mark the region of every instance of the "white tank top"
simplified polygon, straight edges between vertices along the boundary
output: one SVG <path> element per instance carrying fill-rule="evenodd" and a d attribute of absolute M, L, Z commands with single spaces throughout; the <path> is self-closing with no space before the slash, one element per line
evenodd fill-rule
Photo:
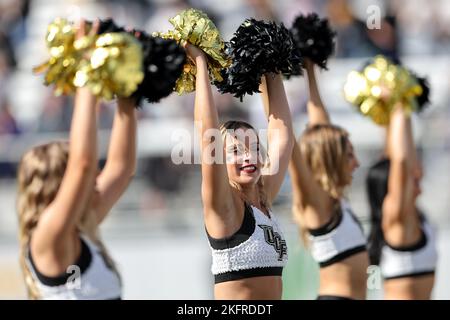
<path fill-rule="evenodd" d="M 121 299 L 121 284 L 118 276 L 107 264 L 101 253 L 101 250 L 85 236 L 80 235 L 82 247 L 80 257 L 76 263 L 68 268 L 66 273 L 56 277 L 46 277 L 36 270 L 34 263 L 30 254 L 28 256 L 27 263 L 33 277 L 37 285 L 42 300 L 96 300 L 117 299 Z"/>
<path fill-rule="evenodd" d="M 311 253 L 314 259 L 319 263 L 320 267 L 324 267 L 340 261 L 350 256 L 367 250 L 366 245 L 366 240 L 359 222 L 354 215 L 347 201 L 341 200 L 341 213 L 338 221 L 334 223 L 335 218 L 325 225 L 317 229 L 309 229 L 309 235 L 308 235 Z"/>
<path fill-rule="evenodd" d="M 245 207 L 244 219 L 240 229 L 233 235 L 229 237 L 221 239 L 215 239 L 208 235 L 210 245 L 212 252 L 212 265 L 211 270 L 215 278 L 216 283 L 260 276 L 281 276 L 283 268 L 286 264 L 288 258 L 286 242 L 282 232 L 274 215 L 269 211 L 270 218 L 257 208 L 246 204 Z"/>
<path fill-rule="evenodd" d="M 424 218 L 422 221 L 422 239 L 415 245 L 407 247 L 399 248 L 392 247 L 385 243 L 382 249 L 380 264 L 381 271 L 385 279 L 392 279 L 404 277 L 411 277 L 434 273 L 435 271 L 437 260 L 437 256 L 435 232 L 429 223 Z"/>

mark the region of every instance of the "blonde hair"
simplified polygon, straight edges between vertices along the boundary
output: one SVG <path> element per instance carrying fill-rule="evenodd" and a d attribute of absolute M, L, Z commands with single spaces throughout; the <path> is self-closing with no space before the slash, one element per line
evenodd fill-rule
<path fill-rule="evenodd" d="M 348 133 L 340 127 L 329 124 L 321 124 L 308 127 L 300 138 L 300 146 L 302 157 L 312 172 L 314 179 L 318 182 L 322 189 L 328 193 L 333 199 L 338 200 L 344 195 L 344 190 L 348 182 L 346 180 L 345 169 L 347 161 Z M 305 246 L 308 247 L 309 243 L 308 238 L 309 233 L 304 226 L 304 218 L 299 207 L 293 206 L 292 211 L 293 215 L 293 219 L 299 228 L 299 232 Z M 339 201 L 335 201 L 335 205 L 333 210 L 340 210 Z"/>
<path fill-rule="evenodd" d="M 65 172 L 69 155 L 69 148 L 67 142 L 54 142 L 42 145 L 33 148 L 24 154 L 20 162 L 18 170 L 18 192 L 17 207 L 19 223 L 20 263 L 23 272 L 28 295 L 30 299 L 40 299 L 40 294 L 38 288 L 29 268 L 27 262 L 27 256 L 28 248 L 32 233 L 37 225 L 42 213 L 50 204 L 55 199 Z M 78 226 L 79 231 L 84 234 L 101 249 L 102 254 L 105 258 L 106 262 L 111 266 L 114 272 L 118 273 L 112 260 L 109 256 L 103 244 L 97 234 L 97 226 L 96 219 L 94 214 L 84 214 Z"/>
<path fill-rule="evenodd" d="M 307 128 L 300 139 L 300 147 L 303 157 L 310 168 L 315 179 L 326 192 L 333 198 L 337 200 L 341 198 L 344 194 L 344 190 L 348 183 L 346 176 L 347 158 L 347 152 L 349 147 L 348 132 L 339 127 L 329 124 L 320 124 Z"/>
<path fill-rule="evenodd" d="M 265 166 L 269 165 L 270 160 L 262 145 L 260 144 L 258 135 L 257 135 L 256 131 L 253 126 L 248 123 L 244 121 L 235 120 L 231 120 L 222 124 L 220 127 L 221 135 L 222 133 L 223 142 L 225 145 L 226 138 L 229 130 L 245 129 L 249 129 L 253 130 L 258 138 L 259 147 L 261 151 L 258 155 L 259 157 L 259 154 L 263 155 L 263 165 Z M 257 188 L 259 196 L 260 201 L 262 206 L 267 209 L 270 209 L 271 205 L 268 198 L 265 190 L 264 179 L 262 175 L 261 175 L 257 182 Z M 242 189 L 240 185 L 236 183 L 230 181 L 230 185 L 237 190 L 242 194 Z"/>

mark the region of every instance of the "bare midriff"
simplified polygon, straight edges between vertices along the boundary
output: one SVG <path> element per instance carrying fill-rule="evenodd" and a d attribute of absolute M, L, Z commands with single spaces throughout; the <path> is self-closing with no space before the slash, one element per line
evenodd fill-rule
<path fill-rule="evenodd" d="M 361 252 L 326 267 L 320 268 L 320 278 L 319 295 L 327 295 L 343 297 L 355 299 L 365 299 L 366 297 L 367 284 L 368 256 L 367 252 Z"/>
<path fill-rule="evenodd" d="M 214 288 L 215 299 L 220 300 L 280 300 L 282 295 L 282 278 L 279 276 L 261 276 L 259 277 L 255 277 L 231 281 L 228 281 L 216 284 Z"/>

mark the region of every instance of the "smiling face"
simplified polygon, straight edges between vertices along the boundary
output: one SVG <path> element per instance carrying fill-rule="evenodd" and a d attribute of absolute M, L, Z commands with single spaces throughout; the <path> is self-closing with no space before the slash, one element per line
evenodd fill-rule
<path fill-rule="evenodd" d="M 235 134 L 227 134 L 226 142 L 224 147 L 225 149 L 227 170 L 229 179 L 234 182 L 242 186 L 256 184 L 261 175 L 261 169 L 262 165 L 258 158 L 259 152 L 259 142 L 253 129 L 237 129 Z"/>
<path fill-rule="evenodd" d="M 226 163 L 229 180 L 241 186 L 250 185 L 256 185 L 261 175 L 262 161 L 261 162 L 259 140 L 256 131 L 247 124 L 239 122 L 228 122 L 223 126 L 222 131 L 224 138 L 224 150 L 226 157 Z"/>

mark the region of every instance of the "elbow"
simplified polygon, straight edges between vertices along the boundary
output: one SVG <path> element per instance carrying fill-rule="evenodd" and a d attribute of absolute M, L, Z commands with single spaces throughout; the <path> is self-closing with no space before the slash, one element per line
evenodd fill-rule
<path fill-rule="evenodd" d="M 135 166 L 132 170 L 131 169 L 128 175 L 130 180 L 134 178 L 136 175 L 136 173 L 137 171 Z"/>
<path fill-rule="evenodd" d="M 123 168 L 124 174 L 124 175 L 128 177 L 130 180 L 136 176 L 137 169 L 137 165 L 136 161 L 133 161 L 129 166 L 125 166 L 124 170 Z"/>
<path fill-rule="evenodd" d="M 136 159 L 127 159 L 117 158 L 119 159 L 112 158 L 108 158 L 104 170 L 106 170 L 114 173 L 123 177 L 127 177 L 132 178 L 136 175 L 137 167 L 137 163 Z"/>
<path fill-rule="evenodd" d="M 135 175 L 135 173 L 133 172 L 127 172 L 126 174 L 122 174 L 121 176 L 121 180 L 125 188 L 130 184 L 133 179 Z"/>
<path fill-rule="evenodd" d="M 118 166 L 114 169 L 111 171 L 114 172 L 115 171 L 124 182 L 128 185 L 133 179 L 136 175 L 136 165 L 137 164 L 133 163 L 129 165 L 120 165 Z"/>
<path fill-rule="evenodd" d="M 127 185 L 132 181 L 136 174 L 136 171 L 134 167 L 133 168 L 127 167 L 121 167 L 123 168 L 119 168 L 111 170 L 110 172 L 116 173 L 119 180 L 123 181 L 124 184 Z"/>
<path fill-rule="evenodd" d="M 114 167 L 109 171 L 117 174 L 118 178 L 126 182 L 127 184 L 135 177 L 136 173 L 136 166 L 134 165 L 127 166 L 121 165 Z"/>
<path fill-rule="evenodd" d="M 136 175 L 136 167 L 132 167 L 134 168 L 129 168 L 131 169 L 127 171 L 124 175 L 124 176 L 127 180 L 128 184 L 129 183 L 133 180 Z"/>

